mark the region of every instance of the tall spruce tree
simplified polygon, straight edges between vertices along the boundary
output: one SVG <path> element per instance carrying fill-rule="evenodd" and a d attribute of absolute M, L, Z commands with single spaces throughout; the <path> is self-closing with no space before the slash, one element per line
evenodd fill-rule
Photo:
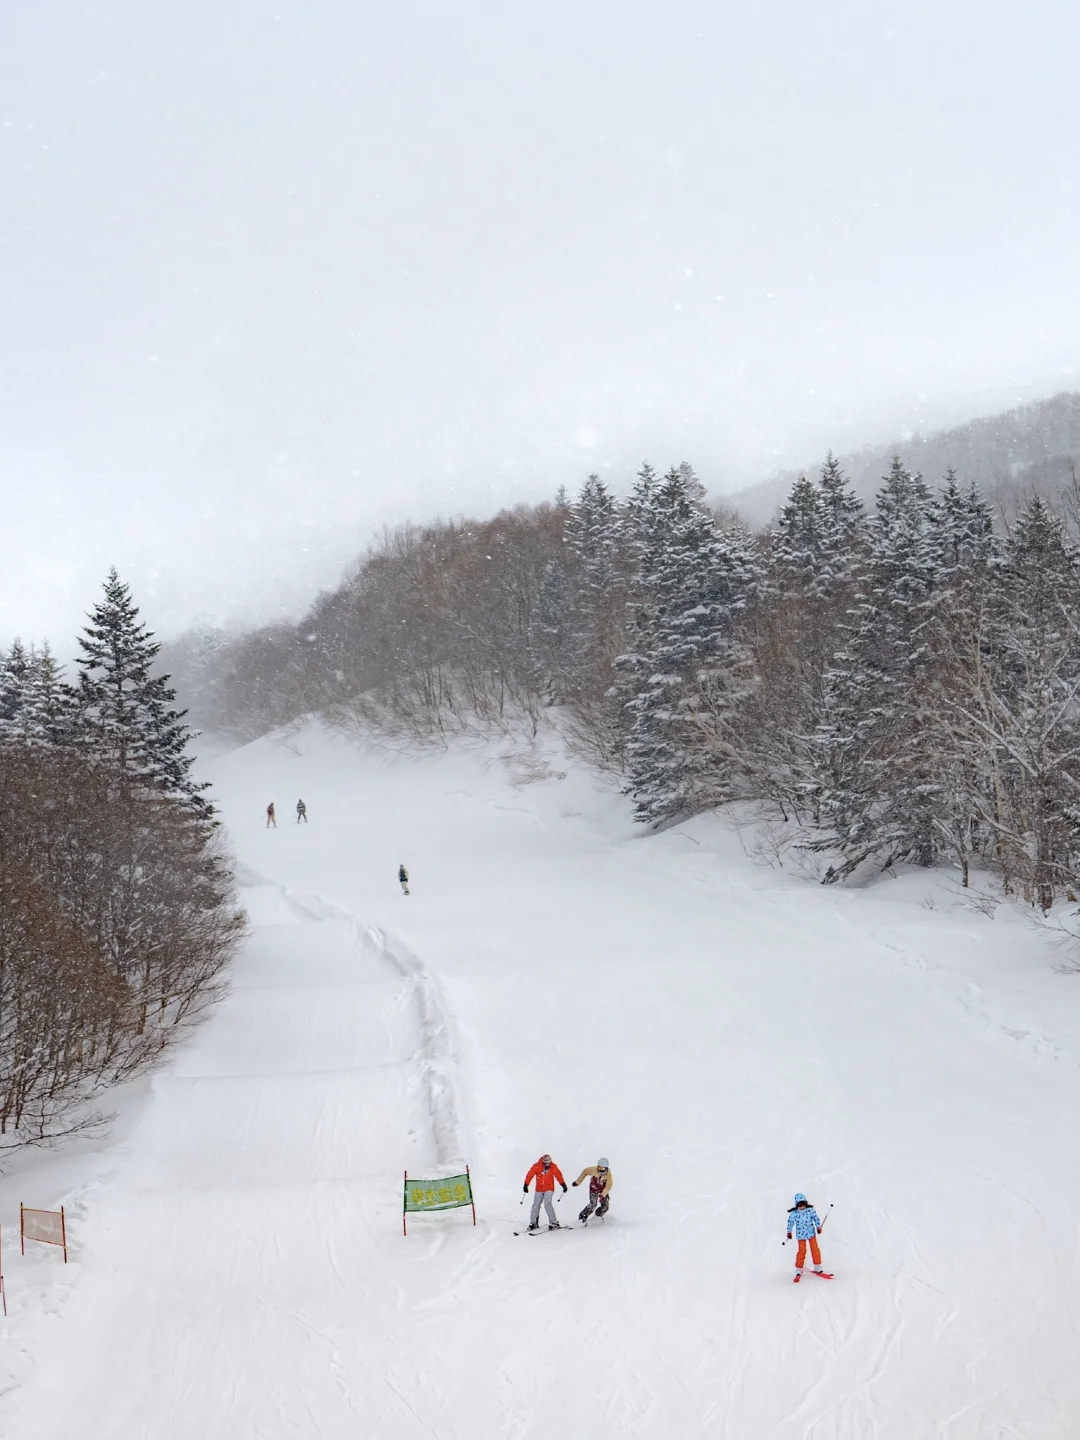
<path fill-rule="evenodd" d="M 821 569 L 817 586 L 819 593 L 828 596 L 848 591 L 859 571 L 866 545 L 867 525 L 862 502 L 854 494 L 838 462 L 830 452 L 822 469 L 818 484 L 822 510 Z"/>
<path fill-rule="evenodd" d="M 635 818 L 654 825 L 693 812 L 716 799 L 715 777 L 710 777 L 707 752 L 695 743 L 696 711 L 703 690 L 718 683 L 722 672 L 734 665 L 733 616 L 742 607 L 756 578 L 741 533 L 727 543 L 694 491 L 695 479 L 682 468 L 670 470 L 658 483 L 650 475 L 640 478 L 630 522 L 635 569 L 636 601 L 632 628 L 633 650 L 616 661 L 625 713 L 628 792 L 635 797 Z"/>
<path fill-rule="evenodd" d="M 937 545 L 939 564 L 939 581 L 944 583 L 952 571 L 962 571 L 966 566 L 994 561 L 1000 551 L 991 508 L 973 481 L 964 490 L 959 486 L 955 472 L 950 467 L 936 501 Z"/>
<path fill-rule="evenodd" d="M 38 747 L 54 747 L 71 743 L 72 693 L 64 681 L 62 668 L 55 659 L 47 642 L 39 649 L 33 646 L 28 651 L 20 641 L 16 641 L 7 656 L 0 657 L 0 741 Z"/>
<path fill-rule="evenodd" d="M 81 669 L 75 696 L 79 742 L 86 750 L 107 756 L 133 779 L 183 803 L 202 819 L 214 813 L 204 794 L 209 785 L 194 781 L 190 773 L 194 758 L 185 752 L 193 734 L 175 706 L 175 691 L 169 687 L 168 676 L 150 673 L 161 647 L 141 622 L 129 591 L 113 567 L 104 585 L 104 598 L 93 611 L 78 644 L 84 653 L 75 661 Z"/>
<path fill-rule="evenodd" d="M 568 643 L 567 666 L 570 692 L 585 697 L 608 685 L 610 677 L 605 673 L 610 662 L 609 636 L 612 626 L 612 602 L 619 571 L 620 520 L 616 500 L 602 480 L 595 473 L 587 478 L 567 517 L 565 537 L 573 589 L 564 597 L 572 612 L 564 618 Z"/>
<path fill-rule="evenodd" d="M 768 544 L 767 600 L 753 609 L 746 637 L 753 657 L 754 686 L 739 704 L 743 725 L 740 745 L 748 793 L 774 800 L 784 817 L 819 818 L 820 790 L 815 739 L 824 721 L 824 677 L 846 634 L 844 627 L 864 546 L 861 505 L 849 493 L 840 468 L 830 455 L 819 484 L 800 476 L 781 510 Z"/>
<path fill-rule="evenodd" d="M 825 509 L 819 488 L 804 476 L 800 476 L 793 486 L 789 496 L 778 515 L 771 546 L 772 578 L 781 595 L 799 597 L 817 593 L 821 583 L 826 521 Z"/>
<path fill-rule="evenodd" d="M 29 696 L 32 665 L 32 655 L 18 637 L 7 652 L 0 655 L 0 743 L 21 739 Z"/>
<path fill-rule="evenodd" d="M 781 595 L 799 598 L 813 597 L 824 599 L 849 591 L 858 569 L 865 546 L 866 525 L 861 502 L 852 493 L 838 463 L 830 453 L 816 485 L 803 476 L 796 481 L 778 517 L 771 545 L 772 578 Z"/>
<path fill-rule="evenodd" d="M 991 648 L 995 591 L 1000 563 L 1000 546 L 990 509 L 974 483 L 961 490 L 951 469 L 934 503 L 932 546 L 936 573 L 922 634 L 930 680 L 922 713 L 922 750 L 933 777 L 933 785 L 923 790 L 936 832 L 961 868 L 964 884 L 968 884 L 970 863 L 984 852 L 989 835 L 985 822 L 986 774 L 980 763 L 986 739 L 971 728 L 970 717 L 983 706 L 985 678 L 994 670 Z"/>
<path fill-rule="evenodd" d="M 1080 853 L 1080 607 L 1080 561 L 1063 522 L 1040 497 L 1034 496 L 1019 516 L 1005 545 L 992 647 L 997 662 L 988 720 L 983 726 L 992 734 L 995 807 L 991 822 L 1006 883 L 1019 882 L 1026 897 L 1049 909 L 1057 893 L 1076 884 Z"/>
<path fill-rule="evenodd" d="M 646 462 L 637 474 L 630 495 L 620 510 L 618 527 L 620 543 L 636 562 L 640 552 L 638 547 L 644 542 L 650 522 L 651 508 L 660 482 L 652 466 Z"/>
<path fill-rule="evenodd" d="M 64 746 L 72 743 L 73 703 L 73 692 L 64 679 L 63 666 L 56 661 L 47 642 L 33 652 L 28 679 L 23 731 L 26 743 L 39 748 Z"/>
<path fill-rule="evenodd" d="M 615 578 L 618 560 L 618 510 L 615 499 L 603 481 L 595 474 L 591 474 L 584 483 L 579 495 L 570 508 L 565 531 L 565 542 L 576 559 L 586 591 L 596 595 L 604 595 Z"/>
<path fill-rule="evenodd" d="M 819 734 L 821 813 L 845 859 L 832 878 L 840 878 L 873 856 L 931 865 L 939 843 L 931 815 L 934 783 L 927 773 L 926 737 L 920 724 L 929 659 L 924 632 L 936 573 L 934 505 L 922 476 L 910 474 L 897 456 L 879 492 L 870 531 L 869 552 L 847 643 L 838 653 L 826 678 L 824 719 Z"/>

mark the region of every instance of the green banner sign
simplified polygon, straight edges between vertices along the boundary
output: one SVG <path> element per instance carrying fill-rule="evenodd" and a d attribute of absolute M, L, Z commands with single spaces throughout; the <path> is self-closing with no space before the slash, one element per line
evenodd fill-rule
<path fill-rule="evenodd" d="M 466 1173 L 434 1180 L 406 1177 L 404 1192 L 404 1211 L 411 1212 L 437 1211 L 471 1205 L 473 1201 L 470 1176 Z"/>

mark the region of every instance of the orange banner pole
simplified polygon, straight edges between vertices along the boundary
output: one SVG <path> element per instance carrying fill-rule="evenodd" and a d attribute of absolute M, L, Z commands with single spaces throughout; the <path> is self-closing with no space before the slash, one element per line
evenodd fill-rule
<path fill-rule="evenodd" d="M 403 1233 L 407 1238 L 407 1213 L 406 1206 L 407 1184 L 407 1168 L 404 1172 L 403 1193 Z"/>
<path fill-rule="evenodd" d="M 469 1188 L 472 1213 L 472 1221 L 474 1228 L 476 1225 L 476 1214 L 474 1193 L 471 1183 L 471 1176 L 468 1164 L 466 1167 L 466 1174 L 469 1181 Z"/>
<path fill-rule="evenodd" d="M 66 1240 L 66 1226 L 64 1205 L 60 1207 L 62 1241 L 64 1257 L 64 1263 L 68 1263 L 68 1256 Z"/>

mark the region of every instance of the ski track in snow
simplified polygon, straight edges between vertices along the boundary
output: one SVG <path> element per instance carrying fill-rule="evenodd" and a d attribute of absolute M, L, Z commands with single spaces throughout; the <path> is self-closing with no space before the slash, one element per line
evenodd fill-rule
<path fill-rule="evenodd" d="M 727 827 L 710 817 L 651 840 L 631 833 L 624 806 L 559 753 L 516 785 L 494 746 L 405 761 L 363 754 L 314 728 L 218 759 L 212 768 L 238 853 L 252 928 L 226 1001 L 154 1079 L 105 1160 L 37 1172 L 58 1199 L 73 1195 L 74 1264 L 61 1276 L 51 1255 L 11 1257 L 12 1181 L 0 1191 L 12 1315 L 3 1332 L 12 1358 L 0 1384 L 0 1435 L 49 1440 L 87 1431 L 104 1440 L 397 1440 L 422 1434 L 464 1440 L 586 1432 L 595 1436 L 807 1440 L 1046 1440 L 1079 1434 L 1077 1161 L 1070 1138 L 1080 1090 L 1079 979 L 1054 974 L 1049 948 L 1020 924 L 920 910 L 914 887 L 828 892 L 750 864 Z M 610 1223 L 520 1242 L 521 1175 L 544 1148 L 572 1175 L 606 1151 L 617 1178 Z M 401 1171 L 443 1173 L 470 1162 L 481 1224 L 462 1211 L 400 1223 Z M 830 1213 L 821 1244 L 834 1281 L 791 1284 L 793 1246 L 782 1247 L 784 1212 L 796 1187 Z M 264 832 L 259 817 L 272 797 L 283 811 L 301 793 L 312 823 Z M 414 894 L 401 897 L 394 876 L 404 858 Z M 573 1189 L 557 1210 L 569 1222 L 583 1201 Z"/>

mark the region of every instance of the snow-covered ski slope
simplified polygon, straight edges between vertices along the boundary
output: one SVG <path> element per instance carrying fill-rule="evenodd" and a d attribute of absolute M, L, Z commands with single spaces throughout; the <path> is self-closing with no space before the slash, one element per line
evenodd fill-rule
<path fill-rule="evenodd" d="M 214 781 L 243 871 L 253 926 L 228 1001 L 161 1075 L 76 1230 L 77 1279 L 35 1349 L 32 1373 L 0 1403 L 0 1432 L 9 1440 L 488 1440 L 550 1436 L 835 1440 L 1067 1438 L 1080 1434 L 1080 1157 L 1080 979 L 1016 913 L 976 914 L 924 874 L 861 891 L 826 890 L 749 860 L 726 822 L 708 817 L 656 838 L 633 832 L 626 805 L 554 749 L 531 768 L 501 761 L 497 744 L 419 759 L 365 754 L 312 728 L 285 740 L 264 740 L 214 763 Z M 516 1239 L 523 1172 L 545 1148 L 571 1176 L 606 1153 L 617 1181 L 607 1226 Z M 481 1223 L 473 1230 L 467 1210 L 400 1223 L 401 1172 L 436 1172 L 471 1163 Z M 823 1244 L 833 1283 L 793 1285 L 783 1217 L 796 1188 L 831 1212 Z M 395 882 L 400 860 L 412 873 L 408 899 Z M 572 1189 L 559 1214 L 569 1221 L 582 1201 Z M 263 828 L 268 801 L 277 802 L 279 829 Z M 292 807 L 303 796 L 311 824 L 296 825 Z M 14 1312 L 20 1271 L 8 1262 Z"/>

